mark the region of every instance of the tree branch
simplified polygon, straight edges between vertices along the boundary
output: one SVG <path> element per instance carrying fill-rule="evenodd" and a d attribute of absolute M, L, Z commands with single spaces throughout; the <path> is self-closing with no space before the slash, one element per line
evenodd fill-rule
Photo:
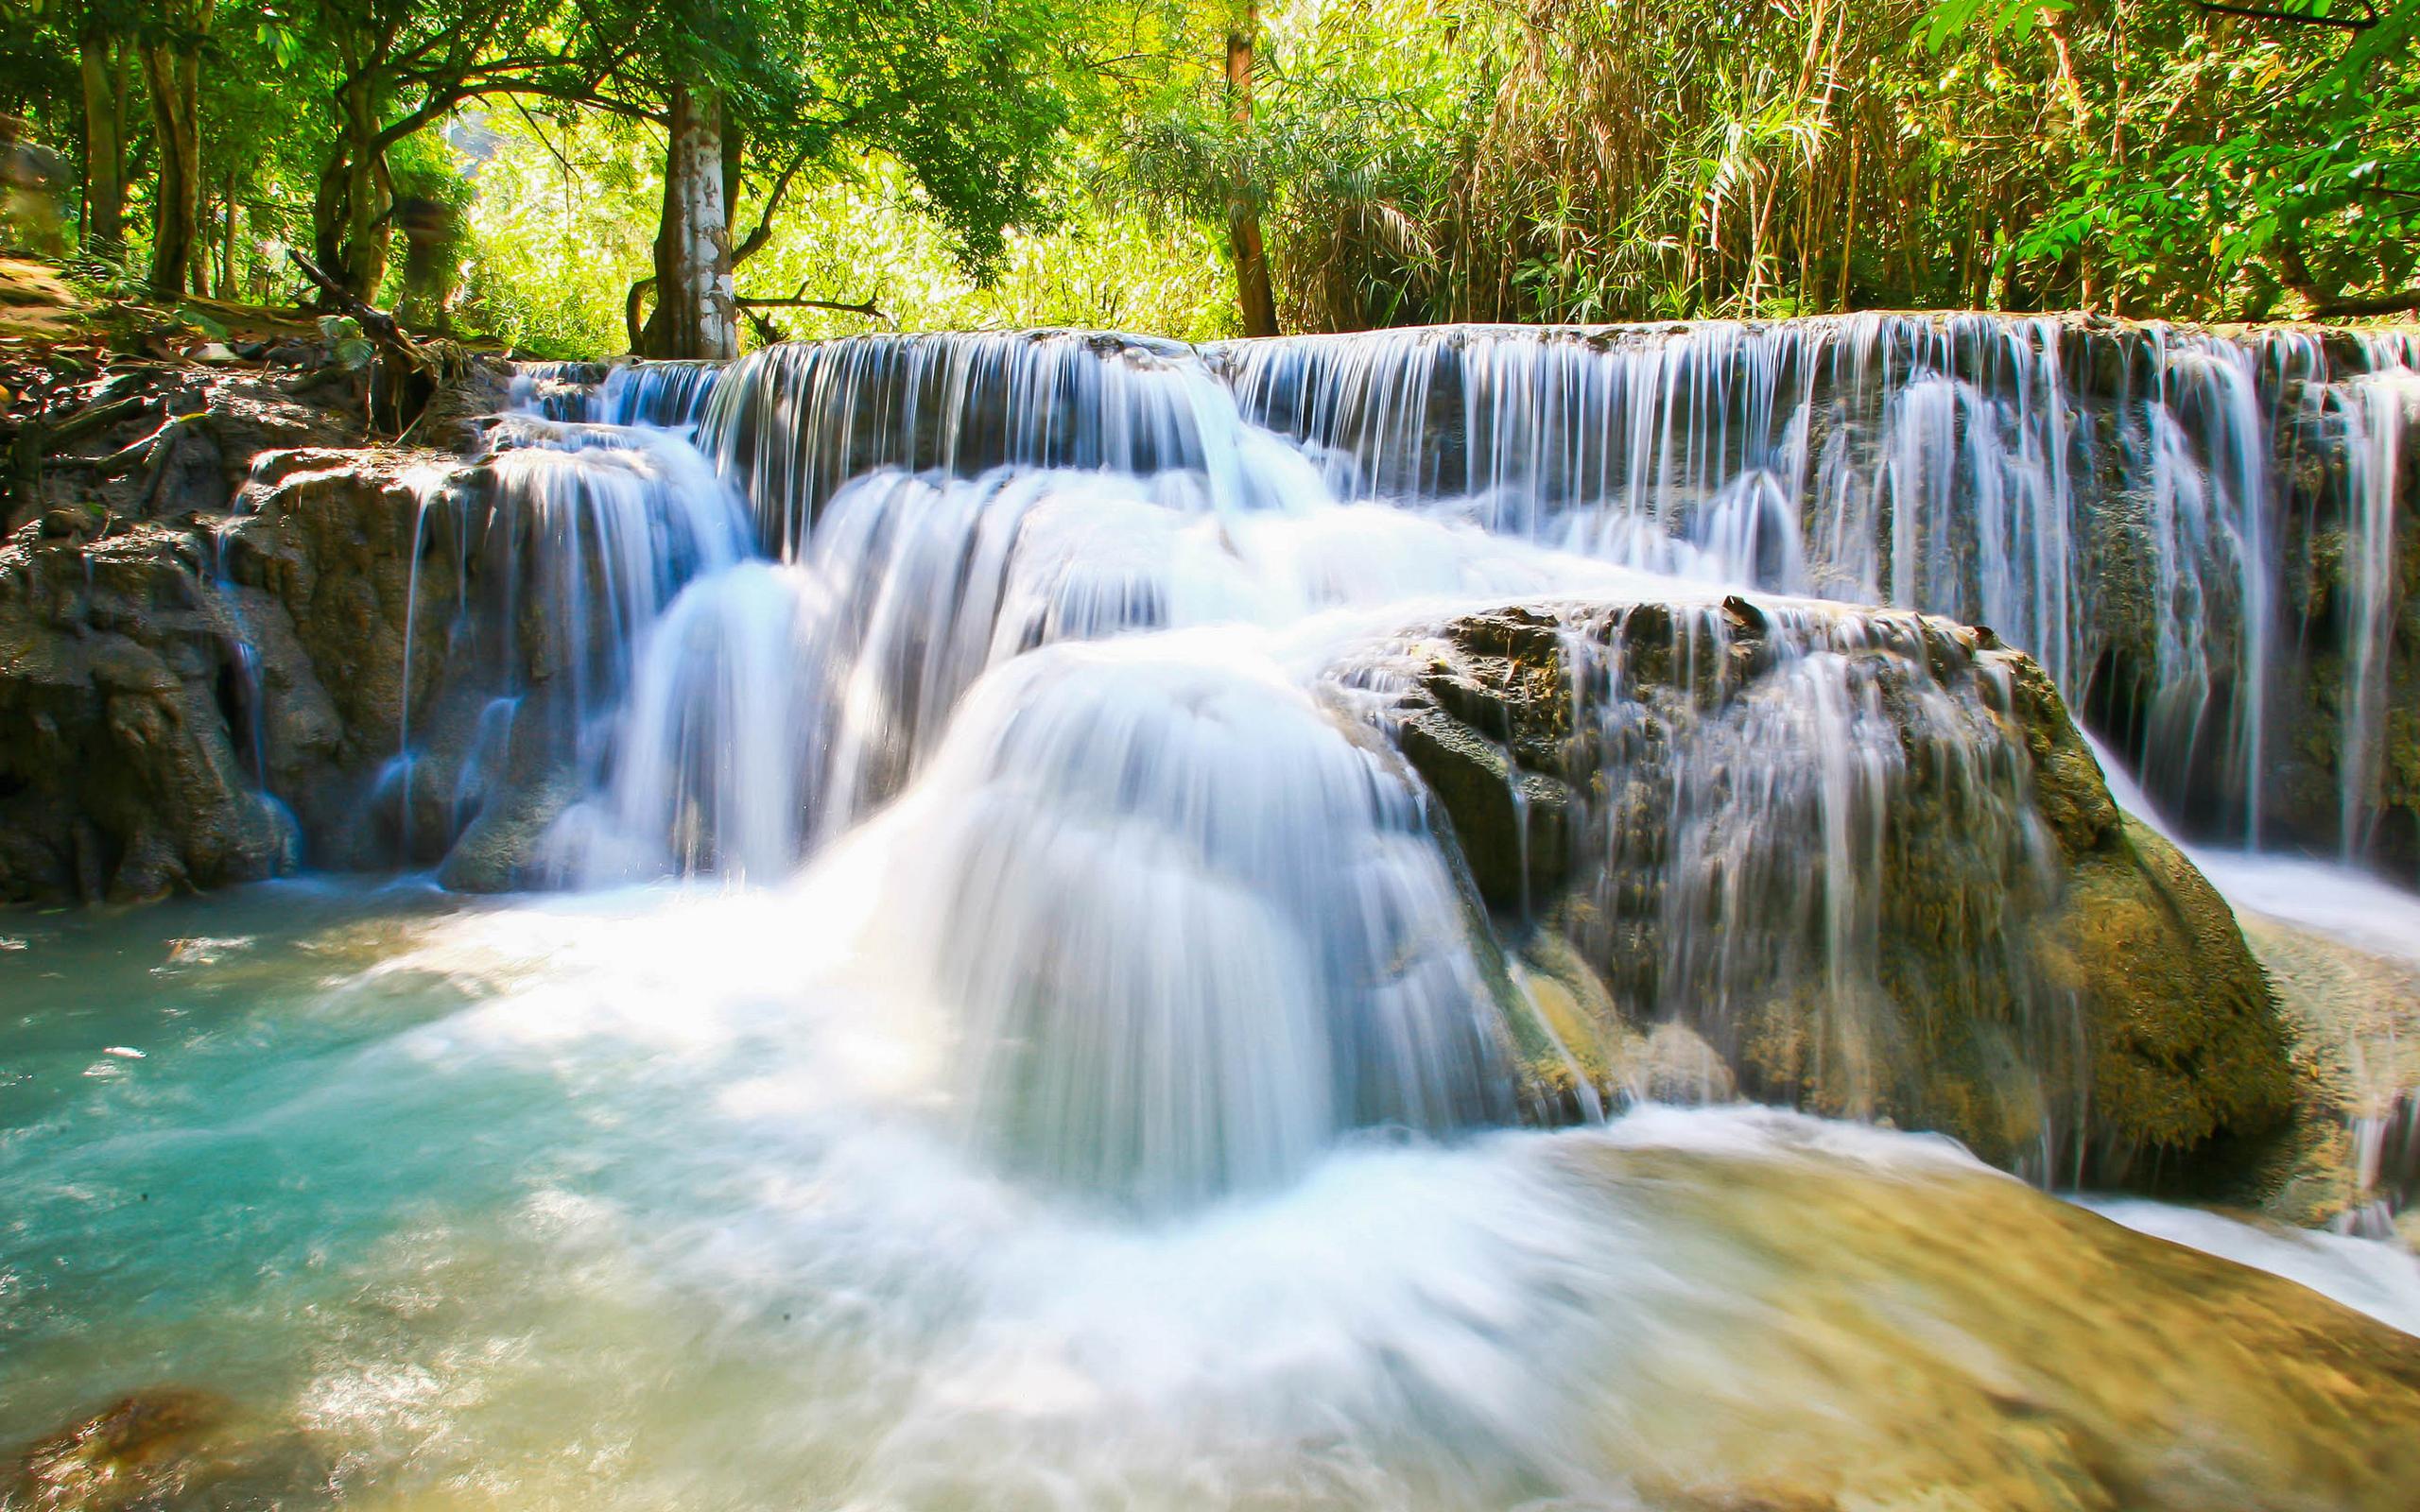
<path fill-rule="evenodd" d="M 813 308 L 856 314 L 888 322 L 892 318 L 870 300 L 859 302 L 851 302 L 806 298 L 802 294 L 786 298 L 738 298 L 734 301 L 742 309 L 794 308 Z"/>
<path fill-rule="evenodd" d="M 2206 14 L 2219 14 L 2360 32 L 2375 27 L 2379 19 L 2370 0 L 2362 0 L 2364 15 L 2360 17 L 2325 15 L 2308 12 L 2268 9 L 2224 3 L 2220 0 L 2194 0 L 2196 9 Z"/>
<path fill-rule="evenodd" d="M 637 351 L 643 340 L 645 301 L 656 285 L 656 277 L 649 275 L 634 283 L 626 295 L 624 309 L 627 337 L 632 352 Z"/>
<path fill-rule="evenodd" d="M 53 451 L 95 431 L 104 429 L 139 414 L 150 402 L 147 396 L 136 396 L 79 410 L 60 421 L 28 422 L 40 425 L 42 444 Z"/>
<path fill-rule="evenodd" d="M 2388 295 L 2333 300 L 2313 303 L 2310 313 L 2312 319 L 2323 319 L 2374 316 L 2420 310 L 2420 289 L 2410 289 Z"/>
<path fill-rule="evenodd" d="M 7 506 L 0 509 L 0 524 L 11 530 L 41 505 L 41 483 L 44 463 L 92 465 L 86 459 L 59 457 L 56 454 L 72 440 L 135 417 L 150 404 L 148 397 L 137 395 L 103 404 L 88 406 L 54 421 L 39 416 L 29 417 L 14 426 L 0 421 L 0 441 L 5 441 L 9 489 Z"/>
<path fill-rule="evenodd" d="M 175 446 L 207 412 L 198 411 L 190 414 L 167 416 L 155 430 L 116 452 L 95 461 L 93 465 L 101 477 L 115 477 L 141 466 L 148 477 L 163 468 Z"/>
<path fill-rule="evenodd" d="M 769 241 L 773 218 L 793 179 L 805 163 L 811 149 L 803 146 L 792 158 L 769 190 L 758 221 L 755 226 L 733 251 L 731 262 L 735 269 Z"/>
<path fill-rule="evenodd" d="M 375 341 L 395 354 L 409 368 L 422 370 L 427 367 L 417 345 L 404 333 L 391 315 L 370 306 L 297 249 L 287 249 L 287 257 L 344 313 L 352 317 Z"/>

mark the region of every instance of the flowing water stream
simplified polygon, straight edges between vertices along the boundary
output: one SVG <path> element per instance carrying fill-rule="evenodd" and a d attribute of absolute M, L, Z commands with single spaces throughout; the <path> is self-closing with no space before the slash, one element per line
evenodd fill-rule
<path fill-rule="evenodd" d="M 482 491 L 430 490 L 418 571 L 456 574 L 446 688 L 406 723 L 389 796 L 424 833 L 403 852 L 432 862 L 530 766 L 564 789 L 537 850 L 542 890 L 478 902 L 403 880 L 282 882 L 132 913 L 0 917 L 0 1444 L 29 1441 L 130 1390 L 197 1392 L 160 1494 L 196 1505 L 1067 1507 L 2381 1506 L 2420 1493 L 2420 1265 L 2392 1243 L 2277 1231 L 2148 1202 L 2057 1203 L 1938 1138 L 1761 1108 L 1584 1100 L 1582 1127 L 1530 1129 L 1506 936 L 1529 912 L 1527 855 L 1502 895 L 1450 845 L 1385 718 L 1408 628 L 1523 601 L 1653 613 L 1719 680 L 1747 612 L 1777 673 L 1720 721 L 1656 724 L 1637 652 L 1568 659 L 1604 784 L 1664 805 L 1653 854 L 1625 854 L 1658 944 L 1652 1013 L 1716 1040 L 1749 983 L 1802 982 L 1840 1056 L 1874 1002 L 1883 813 L 1919 792 L 1953 816 L 1975 938 L 2051 885 L 2029 765 L 1988 657 L 1911 615 L 1851 623 L 1819 601 L 1890 602 L 1992 624 L 2096 714 L 2132 801 L 2234 846 L 2282 837 L 2380 866 L 2399 840 L 2373 781 L 2394 733 L 2393 582 L 2359 573 L 2328 624 L 2342 738 L 2325 801 L 2282 816 L 2263 788 L 2315 658 L 2287 628 L 2293 526 L 2277 449 L 2326 447 L 2330 521 L 2392 549 L 2410 344 L 2155 333 L 2097 369 L 2053 321 L 1862 319 L 1614 333 L 1426 332 L 1193 348 L 1089 334 L 882 338 L 771 350 L 738 364 L 530 373 Z M 475 725 L 441 792 L 413 733 Z M 2022 984 L 2020 1042 L 2057 1039 L 2056 1004 Z M 2359 1361 L 2393 1388 L 2348 1400 L 2328 1361 Z M 1981 948 L 1963 970 L 2003 987 L 2020 969 Z"/>

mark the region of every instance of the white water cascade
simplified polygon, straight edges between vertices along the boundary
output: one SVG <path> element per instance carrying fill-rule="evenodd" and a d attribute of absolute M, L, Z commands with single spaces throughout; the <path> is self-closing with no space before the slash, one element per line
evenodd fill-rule
<path fill-rule="evenodd" d="M 2103 334 L 2051 320 L 1853 318 L 1578 333 L 1455 329 L 1192 348 L 1101 334 L 877 337 L 769 350 L 728 370 L 696 363 L 532 372 L 485 497 L 457 505 L 456 554 L 507 552 L 504 568 L 465 576 L 454 642 L 499 642 L 451 816 L 471 845 L 506 769 L 549 771 L 535 876 L 587 886 L 700 874 L 766 885 L 876 823 L 921 858 L 882 928 L 965 1040 L 968 1124 L 1012 1169 L 1156 1208 L 1283 1181 L 1351 1128 L 1482 1126 L 1556 1094 L 1596 1107 L 1590 1049 L 1522 1005 L 1481 902 L 1526 920 L 1564 846 L 1601 859 L 1582 942 L 1620 999 L 1701 1035 L 1763 1095 L 1852 1113 L 1913 1106 L 1908 1058 L 1943 1031 L 1910 991 L 2006 1027 L 1959 1052 L 2005 1069 L 1974 1091 L 2024 1143 L 1998 1156 L 2049 1181 L 2087 1168 L 2080 1030 L 2022 942 L 2057 888 L 1991 636 L 1957 645 L 1771 595 L 1893 600 L 1988 624 L 2040 660 L 2169 812 L 2232 839 L 2260 833 L 2277 697 L 2329 669 L 2285 641 L 2283 556 L 2337 528 L 2364 563 L 2317 613 L 2341 638 L 2342 775 L 2324 823 L 2347 855 L 2391 829 L 2377 787 L 2401 590 L 2376 552 L 2395 547 L 2408 350 L 2379 338 L 2348 356 L 2300 332 L 2240 341 L 2154 328 Z M 1517 861 L 1470 857 L 1479 898 L 1440 850 L 1432 799 L 1395 747 L 1405 627 L 1556 597 L 1651 606 L 1673 639 L 1564 647 L 1600 793 L 1575 821 L 1511 781 Z M 1896 926 L 1966 942 L 1942 965 L 1881 950 Z M 1663 707 L 1629 667 L 1639 657 L 1718 708 Z M 1925 855 L 1939 894 L 1922 907 L 1892 896 L 1884 877 Z M 2276 456 L 2317 448 L 2325 475 L 2290 501 Z M 1573 1068 L 1565 1094 L 1524 1083 L 1540 1054 Z M 472 580 L 531 599 L 479 611 Z M 1936 855 L 1904 811 L 1960 837 Z"/>
<path fill-rule="evenodd" d="M 2358 712 L 2390 679 L 2397 593 L 2384 576 L 2316 609 L 2316 632 L 2287 617 L 2290 600 L 2327 596 L 2330 556 L 2393 576 L 2401 415 L 2412 405 L 2409 336 L 2345 337 L 2284 328 L 2238 337 L 2151 326 L 2099 329 L 2049 318 L 1852 316 L 1765 324 L 1714 323 L 1585 331 L 1451 328 L 1234 344 L 1212 352 L 1248 416 L 1310 444 L 1343 494 L 1461 502 L 1491 525 L 1660 571 L 1689 570 L 1744 586 L 1908 606 L 1990 627 L 2043 662 L 2079 710 L 2100 724 L 2155 795 L 2213 835 L 2351 852 L 2420 872 L 2420 816 L 2381 848 L 2366 724 L 2341 756 L 2316 757 L 2275 735 L 2281 706 L 2295 696 Z M 2342 799 L 2281 815 L 2273 794 L 2321 785 Z M 2340 660 L 2314 636 L 2358 647 Z"/>

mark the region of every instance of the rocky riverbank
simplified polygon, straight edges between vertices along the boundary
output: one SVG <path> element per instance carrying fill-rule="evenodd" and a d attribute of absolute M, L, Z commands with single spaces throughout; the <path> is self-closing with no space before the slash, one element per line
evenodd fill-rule
<path fill-rule="evenodd" d="M 419 428 L 456 450 L 365 444 L 367 381 L 322 352 L 301 351 L 294 368 L 127 363 L 88 377 L 89 406 L 113 412 L 28 476 L 25 520 L 0 542 L 0 899 L 127 901 L 258 879 L 302 865 L 352 868 L 388 864 L 364 808 L 382 764 L 395 756 L 422 501 L 459 472 L 475 434 L 467 418 L 502 402 L 502 369 L 478 367 Z M 419 626 L 441 636 L 451 576 L 428 575 Z"/>

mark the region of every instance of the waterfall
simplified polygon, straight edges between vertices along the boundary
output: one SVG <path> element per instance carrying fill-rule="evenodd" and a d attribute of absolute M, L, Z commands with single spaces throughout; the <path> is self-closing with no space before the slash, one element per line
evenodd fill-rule
<path fill-rule="evenodd" d="M 1220 635 L 1204 635 L 1059 646 L 1020 659 L 969 697 L 928 774 L 877 838 L 895 858 L 878 909 L 880 948 L 958 1021 L 961 1115 L 978 1146 L 1062 1188 L 1159 1209 L 1291 1181 L 1345 1130 L 1376 1125 L 1436 1132 L 1499 1121 L 1510 1112 L 1508 1068 L 1470 917 L 1425 825 L 1415 787 L 1384 752 L 1347 739 L 1304 688 Z"/>
<path fill-rule="evenodd" d="M 2028 318 L 1856 315 L 1764 323 L 1719 322 L 1599 329 L 1451 328 L 1232 343 L 1208 352 L 1248 418 L 1302 440 L 1342 495 L 1458 505 L 1495 528 L 1635 565 L 1761 589 L 1914 608 L 1989 627 L 2037 657 L 2163 803 L 2213 837 L 2343 853 L 2420 870 L 2420 815 L 2389 837 L 2377 829 L 2378 705 L 2394 677 L 2394 520 L 2413 348 L 2408 335 L 2342 338 L 2290 327 L 2240 335 Z M 2331 554 L 2354 578 L 2311 628 L 2290 618 Z M 2282 753 L 2277 730 L 2342 713 L 2342 751 Z M 2334 803 L 2292 801 L 2315 759 Z M 2341 638 L 2354 647 L 2340 662 L 2320 645 Z"/>
<path fill-rule="evenodd" d="M 704 421 L 718 464 L 754 501 L 765 540 L 780 555 L 800 554 L 819 508 L 848 479 L 878 467 L 897 467 L 967 477 L 999 464 L 1149 474 L 1178 470 L 1199 472 L 1209 498 L 1222 507 L 1240 507 L 1249 498 L 1235 402 L 1183 344 L 1090 332 L 1035 332 L 978 335 L 876 336 L 771 348 L 744 359 L 717 387 Z"/>
<path fill-rule="evenodd" d="M 752 551 L 746 515 L 702 457 L 677 431 L 508 418 L 491 436 L 492 455 L 476 480 L 424 488 L 414 532 L 397 755 L 384 775 L 378 799 L 396 808 L 397 850 L 408 859 L 451 843 L 475 816 L 513 742 L 524 698 L 541 689 L 553 757 L 586 773 L 600 774 L 617 748 L 609 740 L 656 623 L 690 580 L 729 571 Z M 441 594 L 423 587 L 433 558 L 450 558 L 450 587 Z M 448 624 L 425 625 L 421 607 L 432 598 L 452 608 Z M 451 782 L 426 765 L 431 747 L 454 763 Z M 424 686 L 432 692 L 427 707 L 414 696 Z"/>
<path fill-rule="evenodd" d="M 1819 607 L 1778 605 L 1743 612 L 1734 606 L 1624 611 L 1603 642 L 1573 640 L 1582 712 L 1604 786 L 1628 797 L 1604 810 L 1582 850 L 1603 857 L 1580 942 L 1606 966 L 1616 995 L 1703 1034 L 1760 1096 L 1868 1117 L 1882 1106 L 1913 1110 L 1970 1056 L 1995 1067 L 1971 1094 L 2004 1105 L 2003 1126 L 2030 1128 L 2030 1147 L 2008 1154 L 2039 1180 L 2068 1177 L 2083 1155 L 2085 1073 L 2072 993 L 2039 978 L 2025 944 L 2028 922 L 2058 894 L 2057 847 L 2033 805 L 2033 761 L 2006 722 L 2014 700 L 2001 655 L 1912 614 L 1853 620 Z M 1960 1048 L 1948 1023 L 1995 1024 L 1993 1043 Z"/>
<path fill-rule="evenodd" d="M 1561 924 L 1625 1012 L 1695 1033 L 1758 1094 L 1852 1114 L 1926 1107 L 1910 1057 L 1946 1066 L 2037 1177 L 2082 1169 L 2088 1110 L 2071 991 L 2037 971 L 2029 943 L 2059 889 L 1999 643 L 2029 650 L 2177 822 L 2237 841 L 2293 837 L 2373 858 L 2396 843 L 2379 791 L 2402 592 L 2393 565 L 2410 347 L 2008 318 L 1874 317 L 1594 330 L 1432 329 L 1206 347 L 1079 332 L 875 337 L 769 349 L 728 368 L 677 363 L 534 374 L 475 493 L 431 507 L 460 580 L 447 663 L 503 666 L 455 718 L 469 734 L 450 791 L 458 830 L 534 765 L 571 775 L 569 802 L 547 808 L 537 872 L 585 886 L 686 874 L 764 885 L 813 862 L 860 870 L 882 922 L 858 951 L 892 962 L 960 1047 L 951 1103 L 961 1134 L 1011 1173 L 1155 1211 L 1286 1181 L 1356 1128 L 1454 1129 L 1502 1121 L 1515 1097 L 1591 1103 L 1609 1051 L 1579 1024 L 1520 1010 L 1541 969 L 1508 961 L 1488 910 L 1519 938 L 1566 864 L 1585 908 Z M 1404 631 L 1478 610 L 1564 599 L 1597 606 L 1549 659 L 1570 688 L 1572 782 L 1498 769 L 1513 856 L 1450 859 L 1435 768 L 1399 722 L 1439 677 Z M 2269 781 L 2315 705 L 2342 739 L 2325 816 Z M 1990 630 L 1834 611 L 1824 598 L 1935 611 Z M 2325 569 L 2337 529 L 2345 573 L 2316 596 L 2293 574 Z M 1944 1010 L 1997 1027 L 1945 1041 Z"/>
<path fill-rule="evenodd" d="M 666 361 L 614 367 L 597 387 L 581 419 L 613 425 L 649 425 L 667 428 L 693 426 L 700 421 L 720 376 L 722 364 L 700 361 Z"/>
<path fill-rule="evenodd" d="M 2348 385 L 2342 397 L 2346 492 L 2350 508 L 2346 536 L 2348 672 L 2343 695 L 2342 779 L 2340 784 L 2341 850 L 2350 860 L 2368 851 L 2377 825 L 2388 699 L 2388 670 L 2394 648 L 2398 531 L 2398 495 L 2408 413 L 2420 404 L 2420 342 L 2406 338 L 2372 338 L 2368 344 L 2371 370 Z"/>
<path fill-rule="evenodd" d="M 438 885 L 295 879 L 148 909 L 20 913 L 0 1258 L 6 1412 L 28 1494 L 227 1502 L 458 1498 L 519 1506 L 1687 1508 L 1799 1505 L 2405 1505 L 2415 1475 L 2420 1276 L 2402 1248 L 2420 1193 L 2420 1106 L 2391 1018 L 2296 1021 L 2319 996 L 2386 1005 L 2420 954 L 2420 899 L 2383 875 L 2417 867 L 2419 339 L 2293 330 L 2232 335 L 2050 318 L 1864 316 L 1587 330 L 1442 329 L 1213 345 L 1074 332 L 859 337 L 710 364 L 531 365 L 475 462 L 357 465 L 260 567 L 307 580 L 260 598 L 334 684 L 360 650 L 364 694 L 312 728 L 395 756 L 376 787 L 328 763 L 333 799 Z M 24 710 L 87 696 L 121 744 L 222 714 L 276 770 L 278 685 L 238 658 L 216 692 L 113 637 L 87 582 L 73 661 Z M 2259 1224 L 2093 1194 L 2118 1184 L 2261 1205 Z M 2300 920 L 2370 953 L 2275 951 Z"/>

